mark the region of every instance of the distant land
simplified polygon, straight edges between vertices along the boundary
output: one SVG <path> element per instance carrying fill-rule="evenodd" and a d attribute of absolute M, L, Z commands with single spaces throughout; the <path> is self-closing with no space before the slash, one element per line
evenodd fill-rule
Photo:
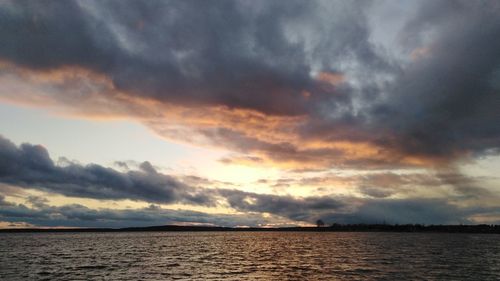
<path fill-rule="evenodd" d="M 288 227 L 274 228 L 252 227 L 228 227 L 206 226 L 188 226 L 170 225 L 143 227 L 111 228 L 22 228 L 0 229 L 0 233 L 18 233 L 41 232 L 117 232 L 164 231 L 169 232 L 192 231 L 242 231 L 265 232 L 280 232 L 284 231 L 293 232 L 405 232 L 413 233 L 417 232 L 436 233 L 473 233 L 500 234 L 500 225 L 488 225 L 484 224 L 478 225 L 432 225 L 410 224 L 401 225 L 379 224 L 335 224 L 331 226 L 319 227 Z"/>

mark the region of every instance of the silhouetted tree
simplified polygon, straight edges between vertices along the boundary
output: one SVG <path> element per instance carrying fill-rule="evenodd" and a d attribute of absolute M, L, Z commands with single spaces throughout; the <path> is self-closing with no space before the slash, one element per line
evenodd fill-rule
<path fill-rule="evenodd" d="M 317 227 L 322 227 L 326 224 L 320 219 L 318 219 L 316 222 Z"/>

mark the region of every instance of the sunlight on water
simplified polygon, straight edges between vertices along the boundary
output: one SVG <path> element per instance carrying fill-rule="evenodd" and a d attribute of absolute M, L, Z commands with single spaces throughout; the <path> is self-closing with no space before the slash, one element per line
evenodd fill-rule
<path fill-rule="evenodd" d="M 450 280 L 500 280 L 500 235 L 448 234 L 350 233 L 303 233 L 205 232 L 191 233 L 187 232 L 171 233 L 60 233 L 0 234 L 0 280 L 222 280 L 387 280 Z"/>

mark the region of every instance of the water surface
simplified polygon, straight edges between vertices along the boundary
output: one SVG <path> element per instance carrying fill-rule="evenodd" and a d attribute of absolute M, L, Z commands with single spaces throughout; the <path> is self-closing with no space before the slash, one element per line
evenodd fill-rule
<path fill-rule="evenodd" d="M 383 233 L 245 232 L 131 232 L 127 233 L 34 233 L 0 234 L 0 280 L 241 280 L 500 280 L 500 235 L 473 234 Z"/>

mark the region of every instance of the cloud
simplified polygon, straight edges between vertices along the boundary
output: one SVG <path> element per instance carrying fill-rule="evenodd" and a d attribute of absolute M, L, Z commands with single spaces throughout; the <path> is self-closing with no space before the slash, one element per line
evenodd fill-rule
<path fill-rule="evenodd" d="M 458 169 L 444 169 L 439 171 L 423 169 L 402 172 L 388 171 L 371 171 L 360 173 L 344 173 L 340 172 L 318 173 L 311 176 L 293 176 L 271 179 L 258 179 L 255 184 L 263 184 L 273 188 L 278 192 L 284 192 L 295 189 L 306 190 L 310 193 L 322 194 L 335 192 L 335 194 L 350 194 L 361 197 L 384 198 L 441 197 L 448 196 L 449 200 L 460 200 L 464 203 L 468 200 L 480 200 L 484 203 L 500 199 L 495 193 L 493 187 L 487 188 L 486 181 L 497 179 L 494 177 L 473 176 L 462 174 Z"/>
<path fill-rule="evenodd" d="M 331 206 L 332 201 L 318 200 L 312 200 L 310 205 L 315 212 L 309 213 L 300 213 L 302 210 L 293 210 L 284 206 L 271 208 L 276 209 L 281 209 L 280 214 L 286 214 L 285 219 L 279 215 L 264 214 L 257 212 L 249 212 L 242 214 L 231 214 L 207 213 L 185 210 L 177 210 L 167 209 L 154 205 L 145 208 L 135 209 L 93 209 L 77 204 L 58 206 L 51 206 L 47 204 L 41 204 L 31 207 L 21 204 L 8 203 L 0 197 L 0 217 L 4 222 L 0 226 L 5 227 L 113 227 L 146 226 L 170 224 L 195 224 L 227 226 L 284 226 L 311 223 L 320 218 L 329 223 L 397 223 L 401 224 L 410 223 L 437 224 L 482 223 L 480 222 L 498 223 L 499 207 L 493 208 L 482 207 L 470 208 L 461 208 L 451 205 L 444 200 L 436 199 L 365 200 L 356 210 L 348 212 L 316 212 L 324 208 L 337 207 L 337 203 Z M 285 200 L 290 199 L 276 200 L 278 205 Z"/>
<path fill-rule="evenodd" d="M 334 198 L 326 196 L 318 197 L 297 198 L 290 196 L 284 196 L 264 194 L 258 194 L 234 190 L 220 190 L 220 194 L 225 197 L 229 206 L 237 210 L 247 212 L 269 213 L 288 218 L 295 221 L 300 221 L 313 222 L 322 212 L 334 212 L 346 207 L 340 198 Z"/>
<path fill-rule="evenodd" d="M 417 198 L 413 199 L 382 200 L 378 199 L 368 200 L 354 212 L 345 214 L 333 214 L 325 219 L 339 223 L 353 222 L 362 223 L 375 223 L 406 224 L 410 223 L 433 224 L 462 224 L 478 223 L 468 218 L 475 212 L 481 212 L 478 210 L 472 210 L 457 207 L 442 199 L 424 199 Z"/>
<path fill-rule="evenodd" d="M 268 223 L 272 220 L 300 223 L 309 223 L 321 218 L 354 223 L 374 221 L 385 219 L 399 223 L 416 221 L 425 223 L 472 222 L 472 217 L 488 217 L 497 212 L 498 195 L 480 185 L 481 179 L 467 177 L 452 171 L 444 171 L 438 174 L 419 174 L 371 173 L 363 175 L 342 176 L 333 174 L 307 178 L 282 178 L 276 181 L 259 181 L 277 187 L 308 186 L 312 188 L 326 188 L 331 192 L 333 188 L 340 186 L 351 188 L 360 192 L 359 196 L 349 195 L 334 195 L 322 192 L 316 196 L 301 197 L 288 195 L 265 194 L 236 190 L 232 184 L 193 176 L 171 176 L 158 172 L 150 162 L 141 163 L 138 170 L 128 169 L 124 172 L 94 164 L 82 165 L 66 161 L 62 167 L 53 163 L 46 149 L 39 145 L 24 144 L 17 146 L 1 136 L 0 141 L 0 182 L 11 187 L 0 195 L 1 216 L 7 221 L 18 217 L 18 222 L 53 225 L 59 223 L 75 227 L 75 221 L 84 221 L 87 226 L 103 226 L 105 221 L 117 225 L 125 225 L 119 221 L 158 223 L 162 220 L 181 222 L 210 223 L 218 222 L 224 225 L 238 225 L 245 220 L 238 216 L 251 215 L 253 225 Z M 153 203 L 166 204 L 179 204 L 210 207 L 216 211 L 220 207 L 233 209 L 238 215 L 214 215 L 197 212 L 165 210 L 159 207 L 157 217 L 154 209 L 132 210 L 93 209 L 77 204 L 50 208 L 46 199 L 16 192 L 15 188 L 32 189 L 75 198 L 91 198 L 99 200 L 130 200 Z M 6 201 L 4 196 L 13 196 L 25 199 L 31 207 Z M 58 220 L 61 213 L 65 220 Z"/>
<path fill-rule="evenodd" d="M 42 227 L 122 227 L 145 226 L 172 224 L 198 224 L 224 226 L 263 226 L 274 223 L 292 224 L 295 223 L 278 217 L 270 216 L 264 217 L 260 214 L 209 214 L 201 212 L 185 210 L 177 210 L 167 209 L 154 205 L 145 208 L 135 209 L 92 209 L 83 205 L 75 204 L 59 206 L 51 206 L 47 204 L 37 205 L 33 207 L 29 207 L 23 204 L 6 203 L 4 200 L 2 205 L 0 202 L 0 217 L 6 221 L 5 225 L 0 223 L 0 227 L 29 227 L 33 226 Z"/>
<path fill-rule="evenodd" d="M 384 100 L 380 106 L 374 108 L 377 124 L 384 124 L 398 136 L 391 144 L 399 147 L 407 153 L 451 157 L 458 157 L 470 154 L 490 153 L 499 149 L 500 131 L 495 124 L 500 120 L 500 115 L 496 109 L 500 103 L 498 82 L 500 66 L 498 51 L 500 47 L 500 19 L 500 5 L 494 1 L 473 2 L 465 1 L 424 1 L 415 17 L 409 20 L 401 35 L 401 40 L 408 48 L 416 50 L 426 48 L 425 56 L 406 66 L 397 76 L 389 91 L 388 100 Z"/>
<path fill-rule="evenodd" d="M 0 221 L 0 229 L 2 228 L 6 228 L 10 229 L 15 228 L 30 228 L 37 227 L 34 225 L 29 223 L 23 222 L 14 222 Z"/>
<path fill-rule="evenodd" d="M 134 117 L 164 137 L 216 146 L 223 146 L 236 152 L 261 157 L 265 163 L 300 169 L 326 168 L 335 165 L 349 165 L 348 157 L 360 158 L 357 163 L 366 162 L 374 153 L 356 156 L 329 140 L 320 148 L 317 140 L 300 134 L 301 127 L 310 127 L 314 122 L 341 123 L 337 119 L 358 119 L 353 110 L 360 97 L 350 79 L 363 74 L 363 81 L 376 81 L 379 74 L 392 70 L 393 66 L 385 60 L 371 42 L 365 11 L 370 5 L 365 1 L 352 6 L 341 2 L 305 1 L 281 2 L 256 1 L 251 4 L 244 1 L 218 2 L 194 1 L 161 3 L 115 2 L 49 2 L 45 5 L 29 1 L 25 3 L 11 2 L 2 4 L 2 36 L 8 43 L 0 47 L 0 59 L 3 63 L 1 96 L 6 100 L 48 106 L 70 108 L 75 115 Z M 371 163 L 386 163 L 387 152 Z M 352 138 L 348 133 L 336 141 L 351 142 Z M 378 73 L 367 78 L 366 72 Z M 358 146 L 367 146 L 363 139 Z M 315 142 L 315 147 L 310 147 L 309 141 Z M 338 125 L 336 131 L 343 134 Z"/>
<path fill-rule="evenodd" d="M 376 55 L 366 40 L 367 34 L 361 8 L 345 5 L 334 7 L 326 3 L 301 1 L 294 1 L 285 4 L 277 1 L 258 1 L 251 4 L 244 1 L 214 1 L 154 2 L 148 3 L 112 1 L 104 3 L 96 1 L 73 1 L 61 4 L 53 0 L 43 5 L 34 1 L 4 3 L 2 8 L 1 35 L 8 40 L 0 49 L 0 55 L 3 59 L 28 68 L 42 70 L 54 69 L 65 66 L 79 66 L 110 77 L 116 89 L 155 100 L 186 104 L 224 105 L 230 107 L 253 109 L 266 113 L 293 115 L 308 112 L 308 104 L 303 101 L 302 91 L 314 92 L 311 98 L 321 100 L 331 100 L 332 106 L 336 103 L 311 76 L 312 62 L 325 64 L 324 55 L 330 53 L 329 60 L 341 59 L 348 48 L 351 59 L 377 60 Z M 314 43 L 307 40 L 312 30 L 328 29 L 318 34 L 328 36 L 327 41 L 320 41 L 310 46 L 304 45 Z M 339 22 L 324 13 L 324 8 L 343 16 Z M 322 21 L 311 20 L 317 15 L 332 25 L 324 25 Z M 328 32 L 332 32 L 342 40 L 334 40 Z"/>
<path fill-rule="evenodd" d="M 62 166 L 55 165 L 45 148 L 39 145 L 24 144 L 17 146 L 5 138 L 0 137 L 0 157 L 3 161 L 0 167 L 0 182 L 14 186 L 44 191 L 76 198 L 90 198 L 104 200 L 118 200 L 127 199 L 146 202 L 167 204 L 180 203 L 197 206 L 215 207 L 223 205 L 245 213 L 266 213 L 296 221 L 310 221 L 317 211 L 333 211 L 344 206 L 339 200 L 325 196 L 299 198 L 266 194 L 260 194 L 231 189 L 213 188 L 206 188 L 207 185 L 219 186 L 217 185 L 230 186 L 228 184 L 196 177 L 184 177 L 185 183 L 178 178 L 160 173 L 148 162 L 144 162 L 139 166 L 140 170 L 130 170 L 122 172 L 94 164 L 82 165 L 69 162 Z M 23 205 L 16 206 L 2 200 L 0 203 L 5 204 L 4 216 L 19 217 L 34 215 L 46 216 L 46 212 L 34 212 Z M 28 202 L 39 209 L 44 207 L 47 201 L 34 197 L 27 197 Z M 86 210 L 85 215 L 93 216 L 92 212 Z M 191 183 L 196 185 L 187 185 Z"/>
<path fill-rule="evenodd" d="M 195 188 L 185 184 L 170 176 L 158 173 L 149 162 L 145 162 L 140 165 L 140 170 L 122 172 L 95 164 L 83 165 L 70 162 L 63 166 L 58 166 L 53 162 L 45 148 L 39 145 L 23 144 L 18 147 L 8 140 L 0 136 L 0 181 L 6 184 L 38 189 L 67 196 L 100 199 L 127 199 L 159 203 L 183 203 L 210 206 L 216 204 L 209 194 L 204 194 Z"/>
<path fill-rule="evenodd" d="M 500 5 L 494 1 L 437 1 L 423 0 L 392 7 L 402 13 L 390 17 L 392 2 L 361 2 L 319 1 L 147 1 L 65 1 L 8 1 L 0 4 L 0 35 L 4 42 L 0 47 L 0 101 L 46 108 L 60 113 L 89 118 L 128 118 L 142 123 L 164 138 L 224 149 L 230 152 L 221 163 L 268 166 L 295 172 L 349 169 L 382 173 L 354 179 L 340 179 L 374 202 L 400 196 L 421 196 L 415 186 L 439 186 L 438 191 L 451 196 L 447 209 L 460 208 L 476 200 L 496 199 L 495 194 L 454 170 L 462 161 L 498 153 L 500 145 L 500 55 Z M 259 208 L 291 217 L 312 217 L 324 212 L 300 211 L 317 208 L 315 198 L 304 199 L 212 191 L 193 187 L 212 183 L 196 178 L 182 179 L 160 173 L 148 162 L 133 170 L 125 163 L 116 163 L 123 171 L 95 165 L 55 164 L 43 147 L 28 144 L 18 147 L 4 139 L 0 139 L 0 161 L 0 177 L 4 184 L 34 188 L 70 196 L 104 199 L 128 199 L 158 203 L 179 203 L 213 206 L 226 195 L 234 208 L 252 212 Z M 388 169 L 411 171 L 424 167 L 426 175 L 408 175 L 382 174 Z M 327 202 L 330 209 L 341 212 L 343 198 L 319 198 Z M 297 214 L 285 208 L 271 208 L 273 200 L 296 206 Z M 298 183 L 283 181 L 277 184 L 283 187 Z M 403 208 L 393 201 L 379 201 L 393 203 L 388 208 Z M 366 201 L 353 200 L 357 208 Z M 436 204 L 419 201 L 417 205 Z"/>

